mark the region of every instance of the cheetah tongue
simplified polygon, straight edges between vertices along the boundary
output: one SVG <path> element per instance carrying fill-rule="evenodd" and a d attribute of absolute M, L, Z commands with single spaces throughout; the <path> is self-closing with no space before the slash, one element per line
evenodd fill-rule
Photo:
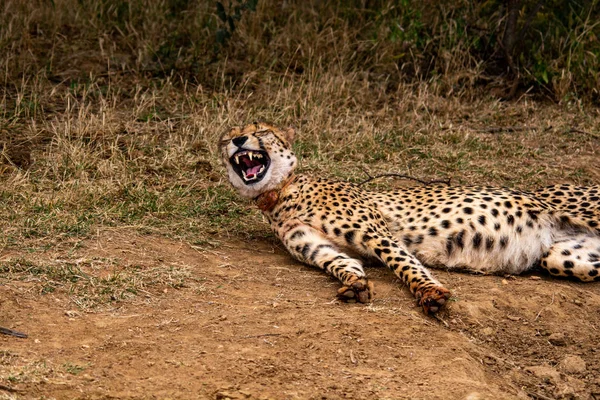
<path fill-rule="evenodd" d="M 265 168 L 262 164 L 259 164 L 242 171 L 244 175 L 244 178 L 247 180 L 255 179 L 260 172 Z"/>

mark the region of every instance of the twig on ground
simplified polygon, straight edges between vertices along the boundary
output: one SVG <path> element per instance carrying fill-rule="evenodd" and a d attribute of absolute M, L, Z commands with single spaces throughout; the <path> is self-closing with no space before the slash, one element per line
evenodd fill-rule
<path fill-rule="evenodd" d="M 502 132 L 510 133 L 519 132 L 538 129 L 537 127 L 521 127 L 511 126 L 509 127 L 494 127 L 483 129 L 478 130 L 479 132 L 486 133 L 504 133 Z"/>
<path fill-rule="evenodd" d="M 0 390 L 5 391 L 11 393 L 17 393 L 21 391 L 17 389 L 16 389 L 0 384 Z"/>
<path fill-rule="evenodd" d="M 6 328 L 0 327 L 0 333 L 2 334 L 9 335 L 21 338 L 27 338 L 28 336 L 27 334 L 16 331 Z"/>
<path fill-rule="evenodd" d="M 354 351 L 350 350 L 350 357 L 351 361 L 353 364 L 357 364 L 357 361 L 353 354 L 353 352 Z"/>
<path fill-rule="evenodd" d="M 433 318 L 439 321 L 444 324 L 446 328 L 448 328 L 450 327 L 447 321 L 446 322 L 443 318 L 436 314 L 435 315 L 434 313 Z"/>
<path fill-rule="evenodd" d="M 254 338 L 264 337 L 275 336 L 281 336 L 281 334 L 275 333 L 265 333 L 267 334 L 251 335 L 247 335 L 242 337 L 243 339 Z"/>
<path fill-rule="evenodd" d="M 361 186 L 371 181 L 384 177 L 394 177 L 411 180 L 418 182 L 424 185 L 429 185 L 439 183 L 445 184 L 449 187 L 451 179 L 443 179 L 426 181 L 410 176 L 402 174 L 390 173 L 383 174 L 372 176 L 363 168 L 363 172 L 369 177 L 367 179 L 358 183 L 357 186 Z"/>
<path fill-rule="evenodd" d="M 533 399 L 546 400 L 552 400 L 552 398 L 546 396 L 538 392 L 528 392 L 528 393 Z"/>
<path fill-rule="evenodd" d="M 565 132 L 569 134 L 572 133 L 577 133 L 589 136 L 595 138 L 599 138 L 600 140 L 600 135 L 593 133 L 577 129 L 572 128 Z"/>
<path fill-rule="evenodd" d="M 555 298 L 555 294 L 553 292 L 552 296 L 551 303 L 548 305 L 544 307 L 539 311 L 534 319 L 534 321 L 538 321 L 537 320 L 540 316 L 542 312 L 543 311 L 545 310 L 554 303 Z"/>

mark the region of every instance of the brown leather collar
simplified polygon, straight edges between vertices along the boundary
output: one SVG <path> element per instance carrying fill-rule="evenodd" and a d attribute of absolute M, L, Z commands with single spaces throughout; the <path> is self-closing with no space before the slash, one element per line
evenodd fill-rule
<path fill-rule="evenodd" d="M 270 212 L 274 209 L 278 202 L 280 198 L 280 193 L 291 183 L 295 180 L 295 176 L 292 175 L 278 188 L 270 190 L 261 194 L 254 199 L 259 209 L 265 213 Z"/>

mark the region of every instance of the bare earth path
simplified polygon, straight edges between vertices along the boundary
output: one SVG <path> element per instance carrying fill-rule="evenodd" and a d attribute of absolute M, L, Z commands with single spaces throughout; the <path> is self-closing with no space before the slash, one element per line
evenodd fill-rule
<path fill-rule="evenodd" d="M 230 399 L 497 399 L 600 398 L 600 284 L 582 284 L 534 275 L 515 277 L 480 276 L 436 271 L 441 281 L 453 290 L 454 300 L 439 320 L 424 316 L 407 291 L 383 267 L 368 268 L 378 294 L 370 306 L 338 303 L 333 296 L 339 284 L 320 272 L 298 264 L 273 243 L 224 241 L 203 249 L 167 239 L 121 231 L 104 231 L 68 252 L 70 260 L 87 260 L 81 270 L 96 277 L 122 270 L 185 272 L 187 278 L 182 288 L 156 282 L 127 299 L 92 309 L 77 307 L 67 284 L 45 295 L 34 278 L 0 282 L 0 325 L 30 334 L 26 340 L 0 335 L 0 399 L 58 398 L 103 399 L 203 398 Z M 64 251 L 50 250 L 39 254 L 0 254 L 2 260 L 21 258 L 39 261 L 64 258 Z"/>

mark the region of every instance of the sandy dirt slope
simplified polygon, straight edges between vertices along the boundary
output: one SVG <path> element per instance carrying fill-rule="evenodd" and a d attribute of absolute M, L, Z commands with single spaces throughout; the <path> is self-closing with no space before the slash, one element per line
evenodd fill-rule
<path fill-rule="evenodd" d="M 274 243 L 224 241 L 210 249 L 194 248 L 186 243 L 125 232 L 106 231 L 69 254 L 70 259 L 113 259 L 120 268 L 146 268 L 185 269 L 193 278 L 181 289 L 156 284 L 129 300 L 88 311 L 77 308 L 66 289 L 42 295 L 34 280 L 12 281 L 0 287 L 0 325 L 29 333 L 27 340 L 0 335 L 0 398 L 161 399 L 215 398 L 220 399 L 528 399 L 600 399 L 600 283 L 583 284 L 534 275 L 515 277 L 479 276 L 437 270 L 437 277 L 453 291 L 454 299 L 439 319 L 424 316 L 410 295 L 389 271 L 377 266 L 368 270 L 378 293 L 372 305 L 344 304 L 334 300 L 338 282 L 320 272 L 297 263 Z M 47 259 L 66 257 L 51 251 L 41 254 L 1 254 L 4 260 L 16 257 Z M 96 267 L 89 274 L 107 274 Z"/>

